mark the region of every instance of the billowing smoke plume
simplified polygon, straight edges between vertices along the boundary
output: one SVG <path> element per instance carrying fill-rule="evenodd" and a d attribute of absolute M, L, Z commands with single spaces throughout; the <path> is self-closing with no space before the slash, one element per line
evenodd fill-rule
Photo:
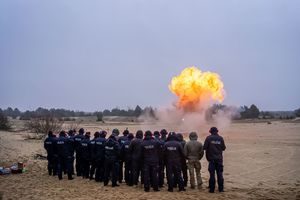
<path fill-rule="evenodd" d="M 219 103 L 223 102 L 225 95 L 224 85 L 220 77 L 217 73 L 207 72 L 203 72 L 199 69 L 193 66 L 184 69 L 180 75 L 173 77 L 169 86 L 170 91 L 178 97 L 174 107 L 160 108 L 154 112 L 157 119 L 157 123 L 158 127 L 169 127 L 169 131 L 179 131 L 185 133 L 192 131 L 203 132 L 207 132 L 210 125 L 211 126 L 216 126 L 222 129 L 229 125 L 232 117 L 237 110 L 233 107 L 221 107 L 211 106 L 215 103 Z"/>

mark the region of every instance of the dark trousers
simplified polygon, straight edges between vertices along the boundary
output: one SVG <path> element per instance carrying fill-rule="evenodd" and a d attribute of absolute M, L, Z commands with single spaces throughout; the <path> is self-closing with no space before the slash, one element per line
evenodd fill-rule
<path fill-rule="evenodd" d="M 90 163 L 88 159 L 86 159 L 82 158 L 82 164 L 81 162 L 82 170 L 82 177 L 85 178 L 89 178 L 90 168 Z"/>
<path fill-rule="evenodd" d="M 96 161 L 97 160 L 93 160 L 92 159 L 91 163 L 90 167 L 91 165 L 90 170 L 90 174 L 89 178 L 92 179 L 94 178 L 95 171 L 97 166 Z"/>
<path fill-rule="evenodd" d="M 58 156 L 57 168 L 58 172 L 58 177 L 61 181 L 62 177 L 62 173 L 65 168 L 67 173 L 68 174 L 68 178 L 71 179 L 72 177 L 72 167 L 73 159 L 72 157 L 62 156 Z"/>
<path fill-rule="evenodd" d="M 214 161 L 209 161 L 209 165 L 208 170 L 210 174 L 209 183 L 210 192 L 214 192 L 215 188 L 215 172 L 217 173 L 217 177 L 218 187 L 219 191 L 223 191 L 224 187 L 223 169 L 223 161 L 221 160 L 212 160 Z"/>
<path fill-rule="evenodd" d="M 54 175 L 54 177 L 57 173 L 57 170 L 56 157 L 53 155 L 47 155 L 48 165 L 47 164 L 48 174 L 50 175 Z"/>
<path fill-rule="evenodd" d="M 123 164 L 124 162 L 123 161 L 119 161 L 119 170 L 117 171 L 119 171 L 118 175 L 118 179 L 119 183 L 122 183 L 123 179 Z"/>
<path fill-rule="evenodd" d="M 165 173 L 164 172 L 165 166 L 163 161 L 160 161 L 159 164 L 159 169 L 157 170 L 159 170 L 158 174 L 159 180 L 159 187 L 162 187 L 164 184 L 164 179 Z"/>
<path fill-rule="evenodd" d="M 75 165 L 76 171 L 77 176 L 82 176 L 82 167 L 83 169 L 82 164 L 82 159 L 80 154 L 78 153 L 76 153 L 76 161 Z"/>
<path fill-rule="evenodd" d="M 125 161 L 125 181 L 127 185 L 132 186 L 133 184 L 132 168 L 132 163 L 129 159 L 128 161 Z"/>
<path fill-rule="evenodd" d="M 187 169 L 188 171 L 187 166 L 185 159 L 183 162 L 182 160 L 182 172 L 184 184 L 184 186 L 187 186 L 188 180 L 188 174 Z"/>
<path fill-rule="evenodd" d="M 107 185 L 109 181 L 110 173 L 111 175 L 112 186 L 118 185 L 117 184 L 117 177 L 118 173 L 119 163 L 118 161 L 106 159 L 105 162 L 104 167 L 105 165 L 104 181 L 104 185 Z"/>
<path fill-rule="evenodd" d="M 132 160 L 132 177 L 133 183 L 134 185 L 138 185 L 140 174 L 141 176 L 141 165 L 139 160 Z M 143 180 L 142 181 L 143 183 Z"/>
<path fill-rule="evenodd" d="M 172 191 L 175 184 L 173 183 L 177 183 L 179 187 L 179 190 L 183 190 L 184 188 L 184 184 L 183 179 L 181 175 L 181 170 L 182 172 L 181 166 L 175 163 L 168 163 L 167 166 L 167 171 L 168 189 Z"/>
<path fill-rule="evenodd" d="M 145 191 L 149 191 L 150 187 L 150 185 L 152 185 L 152 186 L 154 190 L 158 190 L 158 165 L 159 167 L 158 163 L 144 163 L 143 169 L 144 175 L 143 173 L 144 179 L 144 189 Z M 151 184 L 150 183 L 150 178 L 151 180 Z"/>
<path fill-rule="evenodd" d="M 95 180 L 98 182 L 102 182 L 104 179 L 104 170 L 105 172 L 104 164 L 104 160 L 97 160 L 96 163 L 96 167 Z"/>

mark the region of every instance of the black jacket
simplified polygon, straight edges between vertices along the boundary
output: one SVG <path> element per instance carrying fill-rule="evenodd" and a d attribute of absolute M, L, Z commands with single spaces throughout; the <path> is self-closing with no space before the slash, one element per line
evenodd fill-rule
<path fill-rule="evenodd" d="M 67 156 L 72 157 L 74 156 L 74 137 L 70 136 L 72 137 L 66 138 L 66 141 L 67 155 Z"/>
<path fill-rule="evenodd" d="M 90 140 L 88 144 L 89 152 L 89 156 L 91 160 L 91 161 L 95 161 L 96 157 L 95 146 L 95 140 L 97 139 L 93 138 L 95 139 Z"/>
<path fill-rule="evenodd" d="M 77 134 L 79 135 L 74 136 L 74 146 L 76 153 L 80 153 L 79 150 L 80 152 L 81 141 L 85 138 L 84 135 Z"/>
<path fill-rule="evenodd" d="M 159 151 L 160 145 L 158 141 L 151 137 L 147 136 L 146 136 L 141 145 L 141 151 L 142 159 L 145 164 L 158 164 L 159 162 Z"/>
<path fill-rule="evenodd" d="M 141 156 L 141 145 L 143 141 L 142 139 L 138 138 L 134 138 L 131 142 L 129 146 L 129 150 L 131 154 L 132 158 L 132 160 L 140 160 Z"/>
<path fill-rule="evenodd" d="M 105 144 L 105 160 L 114 161 L 119 161 L 120 153 L 120 148 L 118 143 L 115 139 L 111 138 L 109 138 Z"/>
<path fill-rule="evenodd" d="M 223 138 L 217 134 L 213 134 L 209 136 L 205 139 L 203 150 L 204 149 L 206 153 L 206 157 L 208 161 L 218 160 L 222 160 L 223 158 L 222 153 L 226 148 Z"/>
<path fill-rule="evenodd" d="M 121 136 L 120 138 L 119 136 L 118 142 L 120 146 L 121 147 L 122 147 L 126 140 L 127 141 L 128 141 L 128 137 L 126 136 Z"/>
<path fill-rule="evenodd" d="M 166 142 L 164 146 L 164 152 L 165 160 L 167 164 L 179 164 L 179 166 L 184 158 L 184 155 L 182 145 L 181 143 L 175 140 L 171 140 L 167 142 Z"/>
<path fill-rule="evenodd" d="M 80 153 L 83 159 L 88 160 L 92 159 L 90 157 L 89 145 L 90 141 L 88 138 L 86 138 L 82 140 L 80 144 L 81 144 L 80 149 Z"/>
<path fill-rule="evenodd" d="M 95 159 L 98 161 L 103 161 L 105 157 L 105 146 L 106 140 L 107 139 L 103 138 L 100 137 L 96 139 L 95 142 L 95 150 L 94 148 L 95 152 L 94 152 L 95 154 Z"/>
<path fill-rule="evenodd" d="M 55 139 L 57 138 L 53 137 L 47 137 L 44 142 L 44 147 L 47 152 L 48 157 L 49 156 L 53 156 L 54 154 L 54 147 Z"/>
<path fill-rule="evenodd" d="M 54 153 L 60 157 L 67 157 L 68 153 L 67 142 L 67 138 L 62 136 L 61 136 L 57 138 L 54 143 Z"/>
<path fill-rule="evenodd" d="M 131 141 L 129 140 L 128 140 L 124 142 L 121 148 L 121 156 L 124 161 L 128 161 L 127 162 L 132 160 L 132 158 L 129 146 L 130 146 Z"/>

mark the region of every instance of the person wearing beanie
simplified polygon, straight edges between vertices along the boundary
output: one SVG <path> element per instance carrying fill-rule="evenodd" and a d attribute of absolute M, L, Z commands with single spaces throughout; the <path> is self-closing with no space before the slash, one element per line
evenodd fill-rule
<path fill-rule="evenodd" d="M 158 176 L 159 156 L 159 151 L 160 145 L 152 136 L 152 135 L 151 131 L 147 131 L 146 130 L 144 139 L 141 145 L 141 158 L 143 161 L 144 182 L 144 191 L 149 193 L 150 189 L 150 185 L 152 186 L 154 191 L 159 191 L 158 186 Z M 151 185 L 150 182 L 150 176 L 151 178 Z"/>
<path fill-rule="evenodd" d="M 140 176 L 142 176 L 142 172 L 141 153 L 141 144 L 143 140 L 143 131 L 139 130 L 138 130 L 135 137 L 131 142 L 129 146 L 129 152 L 131 155 L 132 163 L 131 161 L 132 173 L 132 177 L 133 185 L 138 186 L 138 181 Z M 141 182 L 143 182 L 143 178 L 141 178 Z"/>
<path fill-rule="evenodd" d="M 177 183 L 179 187 L 179 191 L 185 191 L 184 186 L 183 177 L 182 179 L 181 170 L 182 172 L 181 165 L 182 159 L 184 159 L 184 155 L 182 145 L 178 142 L 176 133 L 172 132 L 171 132 L 168 137 L 168 141 L 165 143 L 164 148 L 164 154 L 166 162 L 167 170 L 168 190 L 169 192 L 173 192 L 173 188 L 175 183 Z"/>
<path fill-rule="evenodd" d="M 209 163 L 209 165 L 208 169 L 210 174 L 209 183 L 209 193 L 213 193 L 215 189 L 215 173 L 217 174 L 217 178 L 218 188 L 219 192 L 223 192 L 224 190 L 223 165 L 223 157 L 222 153 L 226 148 L 224 140 L 218 133 L 218 129 L 215 127 L 211 127 L 209 131 L 210 135 L 205 139 L 204 146 L 206 157 Z"/>
<path fill-rule="evenodd" d="M 124 160 L 125 164 L 125 181 L 127 185 L 131 186 L 133 185 L 132 174 L 132 165 L 131 167 L 132 162 L 132 158 L 129 147 L 131 142 L 134 137 L 132 133 L 129 133 L 127 136 L 128 138 L 123 144 L 121 147 L 121 158 Z"/>
<path fill-rule="evenodd" d="M 48 166 L 47 164 L 48 173 L 51 177 L 51 175 L 55 176 L 57 172 L 56 171 L 55 157 L 54 152 L 54 143 L 55 139 L 54 135 L 52 131 L 50 131 L 48 132 L 48 136 L 45 140 L 44 143 L 44 147 L 47 152 L 47 154 Z"/>
<path fill-rule="evenodd" d="M 83 128 L 80 128 L 79 130 L 79 134 L 75 135 L 74 138 L 74 147 L 76 155 L 75 167 L 77 176 L 82 176 L 82 167 L 83 169 L 82 164 L 83 164 L 81 152 L 80 153 L 81 145 L 81 141 L 85 138 L 84 136 L 84 132 L 85 132 Z"/>
<path fill-rule="evenodd" d="M 124 171 L 123 173 L 123 167 L 125 160 L 123 156 L 121 155 L 119 164 L 119 168 L 118 179 L 119 183 L 122 183 L 124 175 L 123 177 L 123 175 Z M 128 141 L 128 137 L 127 137 L 129 133 L 129 132 L 127 129 L 123 131 L 123 136 L 122 136 L 118 138 L 118 142 L 120 146 L 121 150 L 123 147 L 125 142 Z"/>
<path fill-rule="evenodd" d="M 92 180 L 94 179 L 94 176 L 96 168 L 96 156 L 95 143 L 96 139 L 100 137 L 100 133 L 99 132 L 95 132 L 94 134 L 94 138 L 91 140 L 90 141 L 88 145 L 89 148 L 90 166 L 91 164 L 90 171 L 89 179 Z"/>
<path fill-rule="evenodd" d="M 192 189 L 195 189 L 196 184 L 195 183 L 195 174 L 196 172 L 198 190 L 202 188 L 201 165 L 200 161 L 202 158 L 204 153 L 203 150 L 203 146 L 201 142 L 197 141 L 198 140 L 198 136 L 196 132 L 191 132 L 189 135 L 190 142 L 189 140 L 184 147 L 184 152 L 186 159 L 187 157 L 188 162 L 187 164 L 190 177 L 190 184 Z"/>
<path fill-rule="evenodd" d="M 89 178 L 90 168 L 90 154 L 89 150 L 90 136 L 90 132 L 86 132 L 85 136 L 84 134 L 84 139 L 82 140 L 80 144 L 81 144 L 80 148 L 82 165 L 82 176 L 85 180 L 85 178 Z"/>
<path fill-rule="evenodd" d="M 120 153 L 120 148 L 118 143 L 114 135 L 112 134 L 108 139 L 106 143 L 105 144 L 105 164 L 104 182 L 104 186 L 107 186 L 109 181 L 109 177 L 110 179 L 111 177 L 112 187 L 115 187 L 120 186 L 117 183 L 119 163 Z"/>
<path fill-rule="evenodd" d="M 100 137 L 96 138 L 95 141 L 95 152 L 96 164 L 95 181 L 98 182 L 102 182 L 104 179 L 104 170 L 105 152 L 105 145 L 106 141 L 105 136 L 106 138 L 107 132 L 105 131 L 100 131 Z"/>

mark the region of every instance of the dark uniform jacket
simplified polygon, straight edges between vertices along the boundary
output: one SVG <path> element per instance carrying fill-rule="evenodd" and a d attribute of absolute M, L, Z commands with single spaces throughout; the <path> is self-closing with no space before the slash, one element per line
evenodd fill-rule
<path fill-rule="evenodd" d="M 95 147 L 94 145 L 95 149 L 94 149 L 95 151 L 95 157 L 97 161 L 103 161 L 105 157 L 105 146 L 106 140 L 107 139 L 103 138 L 100 137 L 96 139 L 95 142 Z"/>
<path fill-rule="evenodd" d="M 62 136 L 58 137 L 55 141 L 54 150 L 55 154 L 56 154 L 60 157 L 67 157 L 68 153 L 67 142 L 67 138 Z"/>
<path fill-rule="evenodd" d="M 165 161 L 168 163 L 174 163 L 181 164 L 182 159 L 184 159 L 184 155 L 182 145 L 181 146 L 180 142 L 173 140 L 169 140 L 171 141 L 166 142 L 164 146 L 164 151 Z"/>
<path fill-rule="evenodd" d="M 85 138 L 84 135 L 79 135 L 81 134 L 74 136 L 74 146 L 76 153 L 79 153 L 80 148 L 81 144 L 81 141 Z"/>
<path fill-rule="evenodd" d="M 88 160 L 90 160 L 90 156 L 89 147 L 90 140 L 87 138 L 86 138 L 82 140 L 80 144 L 81 144 L 80 149 L 80 153 L 83 159 Z"/>
<path fill-rule="evenodd" d="M 157 163 L 158 165 L 159 161 L 159 151 L 160 145 L 158 141 L 157 141 L 153 138 L 149 136 L 146 136 L 141 145 L 141 152 L 142 158 L 145 164 L 146 163 L 153 164 Z"/>
<path fill-rule="evenodd" d="M 118 161 L 120 156 L 120 148 L 118 143 L 115 139 L 111 138 L 109 138 L 105 144 L 105 159 L 112 161 Z"/>
<path fill-rule="evenodd" d="M 44 142 L 44 147 L 47 152 L 48 157 L 49 156 L 53 156 L 54 154 L 54 143 L 56 138 L 54 137 L 47 137 Z"/>
<path fill-rule="evenodd" d="M 131 161 L 132 159 L 132 158 L 129 146 L 130 146 L 131 141 L 130 140 L 126 140 L 123 144 L 121 148 L 121 157 L 126 161 Z"/>
<path fill-rule="evenodd" d="M 217 160 L 222 160 L 223 158 L 222 153 L 226 148 L 223 138 L 217 134 L 213 134 L 209 136 L 208 136 L 205 141 L 204 144 L 204 150 L 206 150 L 206 157 L 208 161 Z"/>
<path fill-rule="evenodd" d="M 142 139 L 138 138 L 134 138 L 131 142 L 129 146 L 129 150 L 131 154 L 132 158 L 132 160 L 139 160 L 141 157 L 141 145 L 143 141 Z"/>

